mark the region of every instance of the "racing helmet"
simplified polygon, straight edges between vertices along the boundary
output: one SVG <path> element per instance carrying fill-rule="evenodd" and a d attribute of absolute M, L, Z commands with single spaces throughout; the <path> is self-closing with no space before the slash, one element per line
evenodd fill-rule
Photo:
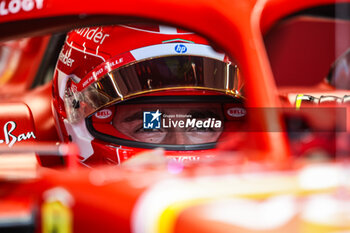
<path fill-rule="evenodd" d="M 204 156 L 208 157 L 212 156 L 217 141 L 223 137 L 224 122 L 228 119 L 235 125 L 236 118 L 243 116 L 241 89 L 243 84 L 239 77 L 237 65 L 229 60 L 225 54 L 217 52 L 209 45 L 207 40 L 193 33 L 170 27 L 159 25 L 138 24 L 80 28 L 69 32 L 59 57 L 53 80 L 53 106 L 57 128 L 62 141 L 72 141 L 80 147 L 80 161 L 85 164 L 106 163 L 118 164 L 142 151 L 159 147 L 165 148 L 167 155 L 179 160 L 195 160 Z"/>

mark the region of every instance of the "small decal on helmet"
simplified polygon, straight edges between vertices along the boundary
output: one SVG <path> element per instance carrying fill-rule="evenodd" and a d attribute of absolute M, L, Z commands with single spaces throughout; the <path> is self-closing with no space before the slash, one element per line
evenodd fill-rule
<path fill-rule="evenodd" d="M 173 156 L 169 157 L 169 158 L 177 162 L 182 163 L 188 161 L 196 161 L 200 160 L 200 157 L 198 156 Z"/>
<path fill-rule="evenodd" d="M 246 115 L 246 110 L 244 108 L 240 108 L 236 107 L 237 108 L 230 108 L 227 110 L 227 114 L 232 117 L 242 117 Z"/>
<path fill-rule="evenodd" d="M 94 115 L 99 119 L 105 119 L 110 117 L 111 115 L 112 117 L 112 111 L 109 109 L 105 109 L 101 110 Z"/>
<path fill-rule="evenodd" d="M 73 67 L 72 66 L 75 60 L 70 57 L 71 55 L 71 49 L 69 50 L 67 50 L 66 53 L 63 53 L 63 49 L 61 52 L 59 56 L 59 59 L 61 62 L 69 67 Z"/>
<path fill-rule="evenodd" d="M 181 44 L 177 44 L 175 47 L 175 52 L 182 54 L 186 53 L 187 51 L 187 47 L 185 45 Z"/>
<path fill-rule="evenodd" d="M 102 29 L 100 27 L 94 28 L 96 27 L 91 28 L 87 27 L 85 28 L 80 28 L 75 30 L 76 33 L 85 38 L 97 44 L 101 44 L 102 45 L 106 38 L 110 37 L 110 34 L 104 33 Z"/>

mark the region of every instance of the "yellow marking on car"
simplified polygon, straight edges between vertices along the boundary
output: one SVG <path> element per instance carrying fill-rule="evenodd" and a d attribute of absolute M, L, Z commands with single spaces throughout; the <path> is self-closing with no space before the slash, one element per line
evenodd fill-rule
<path fill-rule="evenodd" d="M 300 109 L 302 101 L 302 97 L 305 95 L 301 94 L 298 94 L 296 97 L 296 109 Z"/>
<path fill-rule="evenodd" d="M 47 202 L 43 204 L 42 209 L 42 232 L 45 233 L 53 233 L 51 232 L 60 233 L 71 233 L 73 232 L 72 223 L 73 216 L 70 207 L 67 206 L 58 201 L 50 201 L 52 202 Z"/>

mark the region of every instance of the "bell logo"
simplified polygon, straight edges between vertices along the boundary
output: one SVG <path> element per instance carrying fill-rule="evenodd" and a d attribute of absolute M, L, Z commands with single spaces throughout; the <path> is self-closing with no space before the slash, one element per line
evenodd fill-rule
<path fill-rule="evenodd" d="M 181 44 L 177 44 L 175 47 L 175 52 L 182 54 L 187 52 L 187 47 L 185 45 Z"/>
<path fill-rule="evenodd" d="M 227 114 L 232 117 L 242 117 L 246 115 L 246 110 L 243 108 L 231 108 L 227 110 Z"/>
<path fill-rule="evenodd" d="M 95 114 L 96 118 L 101 119 L 105 119 L 110 117 L 111 115 L 112 117 L 112 111 L 109 109 L 104 109 L 102 110 L 101 110 Z"/>

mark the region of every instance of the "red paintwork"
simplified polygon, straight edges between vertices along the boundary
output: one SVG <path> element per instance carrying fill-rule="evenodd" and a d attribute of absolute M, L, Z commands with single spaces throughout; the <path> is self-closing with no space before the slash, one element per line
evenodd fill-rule
<path fill-rule="evenodd" d="M 260 20 L 260 25 L 262 33 L 266 33 L 278 20 L 283 18 L 297 11 L 312 7 L 324 5 L 338 3 L 345 3 L 349 0 L 341 0 L 337 1 L 331 0 L 317 0 L 301 1 L 303 0 L 294 1 L 292 5 L 288 0 L 269 0 L 261 4 L 262 9 L 263 8 Z M 277 12 L 276 9 L 280 9 Z"/>
<path fill-rule="evenodd" d="M 340 55 L 346 51 L 349 46 L 349 41 L 344 40 L 345 43 L 336 43 L 336 38 L 346 37 L 348 32 L 349 22 L 345 21 L 336 23 L 332 20 L 320 18 L 318 19 L 307 17 L 293 19 L 277 26 L 267 34 L 265 40 L 268 53 L 275 77 L 277 86 L 314 86 L 322 82 L 327 75 L 332 64 Z M 318 40 L 315 38 L 322 38 L 322 40 Z M 337 26 L 337 36 L 335 32 Z"/>
<path fill-rule="evenodd" d="M 18 143 L 26 141 L 35 141 L 36 136 L 35 135 L 35 129 L 32 121 L 32 117 L 31 112 L 27 105 L 23 103 L 14 102 L 12 103 L 5 103 L 0 106 L 0 125 L 2 125 L 2 129 L 0 131 L 1 144 L 5 144 L 11 147 L 18 145 Z"/>
<path fill-rule="evenodd" d="M 48 36 L 42 36 L 38 37 L 28 38 L 16 41 L 7 42 L 1 45 L 9 48 L 10 52 L 10 56 L 8 62 L 5 66 L 7 71 L 6 77 L 1 77 L 7 80 L 5 82 L 2 80 L 0 88 L 0 100 L 7 99 L 16 94 L 23 94 L 24 91 L 28 91 L 31 86 L 43 57 L 45 51 L 47 47 L 50 37 Z"/>
<path fill-rule="evenodd" d="M 119 2 L 117 7 L 108 7 L 116 3 L 113 1 L 106 1 L 102 4 L 96 6 L 91 2 L 84 2 L 84 4 L 77 2 L 66 2 L 70 6 L 67 10 L 65 1 L 44 1 L 44 10 L 35 10 L 21 14 L 13 15 L 8 15 L 1 18 L 0 22 L 15 20 L 39 18 L 50 16 L 69 15 L 78 12 L 83 12 L 87 14 L 97 14 L 101 12 L 108 14 L 117 14 L 144 17 L 184 26 L 205 35 L 212 40 L 239 61 L 240 68 L 246 81 L 246 88 L 249 98 L 247 102 L 247 106 L 277 106 L 272 75 L 264 50 L 263 42 L 259 36 L 259 32 L 258 28 L 259 20 L 254 18 L 260 15 L 254 12 L 254 17 L 251 18 L 254 2 L 228 1 L 220 4 L 198 1 L 184 2 L 178 1 L 160 2 L 152 6 L 147 2 L 137 0 L 134 2 Z M 274 160 L 283 160 L 288 153 L 288 149 L 285 136 L 280 133 L 265 132 L 250 135 L 257 142 L 255 146 L 259 152 L 256 157 L 260 159 L 267 157 Z M 278 116 L 268 116 L 262 111 L 260 115 L 255 116 L 250 120 L 256 124 L 261 125 L 261 128 L 265 128 L 271 118 L 280 121 Z M 181 17 L 179 17 L 179 12 L 181 12 Z"/>
<path fill-rule="evenodd" d="M 198 0 L 189 1 L 181 0 L 146 1 L 140 0 L 115 2 L 111 0 L 89 1 L 48 0 L 43 3 L 43 8 L 0 17 L 0 23 L 13 22 L 25 20 L 32 24 L 31 19 L 78 14 L 105 14 L 145 18 L 177 25 L 199 32 L 213 41 L 237 60 L 246 82 L 247 105 L 251 107 L 279 107 L 278 95 L 260 32 L 265 32 L 279 19 L 295 11 L 306 7 L 333 2 L 326 0 L 295 1 L 281 0 L 258 1 L 224 0 L 219 2 Z M 244 146 L 240 155 L 258 160 L 270 160 L 271 164 L 267 166 L 256 164 L 250 166 L 239 166 L 229 165 L 238 162 L 230 160 L 218 161 L 213 167 L 206 164 L 198 164 L 192 168 L 186 168 L 178 175 L 172 175 L 164 164 L 159 167 L 150 165 L 146 168 L 133 168 L 102 167 L 95 170 L 84 168 L 78 168 L 72 171 L 41 168 L 32 171 L 37 177 L 27 180 L 8 181 L 2 177 L 0 184 L 1 200 L 9 205 L 15 200 L 21 200 L 25 203 L 30 202 L 39 209 L 43 201 L 43 193 L 49 189 L 62 186 L 73 196 L 74 232 L 131 232 L 131 219 L 134 208 L 142 193 L 161 180 L 177 176 L 198 177 L 220 173 L 229 174 L 244 170 L 248 174 L 252 171 L 270 169 L 289 159 L 289 149 L 285 134 L 266 132 L 248 133 L 245 137 L 252 147 Z M 20 110 L 20 114 L 11 115 L 11 119 L 17 119 L 21 124 L 28 123 L 26 130 L 35 129 L 42 140 L 49 139 L 55 142 L 56 136 L 52 136 L 53 122 L 48 101 L 43 106 L 41 101 L 49 96 L 49 86 L 25 94 L 15 106 L 9 101 L 0 105 L 4 106 L 10 104 Z M 194 232 L 200 230 L 206 231 L 215 229 L 219 232 L 231 232 L 238 229 L 233 226 L 209 222 L 201 215 L 203 209 L 200 207 L 183 212 L 175 228 L 175 232 Z M 268 116 L 264 111 L 249 119 L 251 123 L 266 129 L 274 123 L 283 128 L 280 117 L 277 112 Z M 339 193 L 339 200 L 348 200 L 348 193 Z M 33 151 L 40 149 L 40 144 L 33 144 Z M 49 21 L 41 30 L 52 27 Z M 270 177 L 279 177 L 280 173 L 271 173 Z M 234 141 L 224 149 L 232 149 Z M 11 33 L 21 35 L 20 29 Z M 219 181 L 214 179 L 206 182 L 207 184 Z M 100 178 L 105 181 L 101 183 L 93 178 Z M 42 113 L 38 109 L 45 105 L 45 109 Z M 40 226 L 40 210 L 37 222 Z M 39 97 L 36 103 L 33 96 Z M 11 32 L 5 31 L 4 37 Z M 200 224 L 191 224 L 198 220 Z M 5 122 L 10 119 L 0 118 Z M 229 156 L 236 155 L 230 151 Z M 198 183 L 193 179 L 193 185 Z M 26 106 L 31 107 L 32 113 Z"/>
<path fill-rule="evenodd" d="M 4 139 L 3 134 L 3 125 L 10 121 L 14 121 L 18 125 L 16 131 L 17 136 L 22 133 L 33 132 L 37 141 L 58 142 L 59 138 L 56 129 L 51 107 L 51 100 L 52 85 L 50 81 L 49 83 L 33 90 L 17 94 L 8 98 L 6 102 L 0 104 L 0 111 L 1 115 L 0 119 L 1 123 L 0 135 L 0 139 Z M 61 159 L 44 156 L 38 160 L 43 166 L 56 166 L 62 163 Z M 30 141 L 33 141 L 32 136 Z M 20 141 L 15 144 L 21 143 Z"/>

